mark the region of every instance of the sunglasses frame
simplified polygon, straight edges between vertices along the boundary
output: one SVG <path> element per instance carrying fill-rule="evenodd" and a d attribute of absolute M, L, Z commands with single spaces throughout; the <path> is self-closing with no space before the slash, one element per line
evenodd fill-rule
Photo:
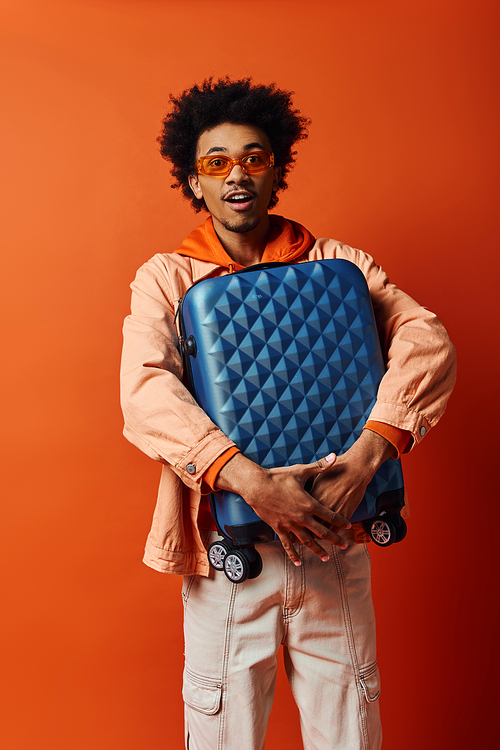
<path fill-rule="evenodd" d="M 221 154 L 212 154 L 198 158 L 195 165 L 197 174 L 202 174 L 207 176 L 220 177 L 227 177 L 237 163 L 246 174 L 253 174 L 261 172 L 273 166 L 274 166 L 274 153 L 267 151 L 252 151 L 238 158 L 233 159 Z M 204 161 L 219 158 L 227 162 L 227 171 L 215 174 L 206 172 L 204 166 Z M 269 164 L 265 166 L 254 169 L 249 169 L 242 161 L 253 155 L 261 155 L 266 154 L 269 158 Z"/>

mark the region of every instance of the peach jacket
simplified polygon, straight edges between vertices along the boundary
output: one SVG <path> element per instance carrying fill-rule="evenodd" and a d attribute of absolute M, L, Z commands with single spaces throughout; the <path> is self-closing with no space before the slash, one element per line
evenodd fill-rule
<path fill-rule="evenodd" d="M 125 319 L 121 379 L 121 395 L 126 438 L 145 453 L 162 464 L 161 479 L 152 527 L 147 540 L 144 558 L 145 564 L 161 572 L 208 575 L 209 566 L 197 522 L 204 472 L 225 451 L 234 445 L 196 403 L 183 382 L 183 365 L 174 318 L 179 300 L 192 284 L 204 278 L 221 276 L 229 271 L 213 263 L 177 254 L 157 254 L 140 268 L 132 285 L 131 314 Z M 328 258 L 343 258 L 354 262 L 366 277 L 387 362 L 387 370 L 380 385 L 377 400 L 369 419 L 410 431 L 415 446 L 442 417 L 455 380 L 455 351 L 440 320 L 392 284 L 385 273 L 369 255 L 334 240 L 321 238 L 300 258 L 298 262 Z"/>

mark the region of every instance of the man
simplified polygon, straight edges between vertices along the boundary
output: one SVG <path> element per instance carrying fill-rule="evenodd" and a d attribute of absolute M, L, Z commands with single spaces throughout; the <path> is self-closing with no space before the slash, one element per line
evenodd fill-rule
<path fill-rule="evenodd" d="M 208 210 L 209 216 L 174 253 L 156 255 L 140 269 L 133 284 L 132 313 L 125 321 L 122 372 L 122 400 L 127 438 L 163 465 L 158 501 L 144 561 L 157 570 L 184 575 L 186 661 L 184 679 L 186 746 L 192 750 L 259 750 L 263 748 L 274 689 L 277 651 L 283 643 L 286 669 L 300 714 L 304 746 L 311 750 L 371 750 L 380 747 L 379 682 L 375 649 L 375 626 L 370 590 L 370 565 L 363 531 L 348 523 L 377 468 L 389 457 L 411 449 L 441 417 L 454 380 L 454 350 L 439 320 L 390 283 L 384 272 L 366 254 L 332 240 L 316 239 L 301 225 L 268 213 L 276 204 L 293 161 L 293 144 L 306 137 L 307 120 L 292 106 L 290 93 L 242 81 L 225 79 L 192 88 L 173 101 L 159 140 L 163 156 L 172 162 L 176 184 L 197 210 Z M 356 443 L 342 456 L 330 455 L 311 465 L 266 470 L 247 459 L 198 406 L 184 385 L 175 321 L 178 300 L 193 283 L 266 261 L 295 262 L 338 257 L 356 262 L 366 277 L 388 363 L 369 422 Z M 261 577 L 236 585 L 208 567 L 205 548 L 217 536 L 208 510 L 207 495 L 213 488 L 231 490 L 243 496 L 261 518 L 275 530 L 280 541 L 258 546 L 265 565 Z M 315 479 L 310 495 L 303 486 L 311 476 Z"/>

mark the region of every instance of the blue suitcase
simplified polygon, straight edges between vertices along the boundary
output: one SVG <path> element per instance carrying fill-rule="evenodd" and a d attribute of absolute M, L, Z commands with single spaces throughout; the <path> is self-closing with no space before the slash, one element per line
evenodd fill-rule
<path fill-rule="evenodd" d="M 189 384 L 198 403 L 227 436 L 232 439 L 246 456 L 266 468 L 316 461 L 330 452 L 344 453 L 359 436 L 375 402 L 379 384 L 385 369 L 366 280 L 359 268 L 348 260 L 332 259 L 288 265 L 276 264 L 253 266 L 238 273 L 201 281 L 189 289 L 180 304 L 180 327 Z M 254 543 L 275 540 L 275 534 L 236 493 L 224 491 L 211 495 L 211 512 L 222 539 L 209 547 L 209 563 L 237 583 L 260 574 L 262 565 Z M 377 471 L 351 521 L 361 521 L 375 543 L 383 547 L 403 539 L 407 528 L 399 513 L 404 503 L 404 486 L 400 461 L 390 458 Z"/>

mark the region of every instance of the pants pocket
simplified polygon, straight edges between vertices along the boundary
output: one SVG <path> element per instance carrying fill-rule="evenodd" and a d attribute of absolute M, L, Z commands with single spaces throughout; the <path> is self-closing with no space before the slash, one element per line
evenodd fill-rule
<path fill-rule="evenodd" d="M 196 674 L 185 668 L 183 678 L 183 699 L 185 703 L 193 709 L 201 713 L 208 715 L 214 715 L 220 710 L 222 694 L 222 685 L 219 680 Z"/>
<path fill-rule="evenodd" d="M 381 690 L 380 675 L 376 661 L 360 670 L 359 680 L 366 700 L 368 703 L 372 703 L 378 700 Z"/>

